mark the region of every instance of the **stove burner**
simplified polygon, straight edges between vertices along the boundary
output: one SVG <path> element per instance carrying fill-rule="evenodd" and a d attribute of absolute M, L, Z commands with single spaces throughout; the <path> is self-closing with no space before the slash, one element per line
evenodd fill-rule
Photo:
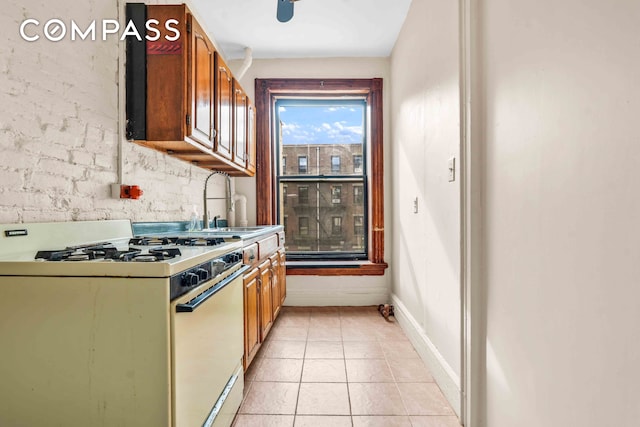
<path fill-rule="evenodd" d="M 141 249 L 129 248 L 128 250 L 122 251 L 118 251 L 116 250 L 109 253 L 105 254 L 105 259 L 109 259 L 127 262 L 133 259 L 141 253 Z"/>
<path fill-rule="evenodd" d="M 150 255 L 138 255 L 133 258 L 132 257 L 132 261 L 137 262 L 154 262 L 158 261 L 158 258 L 156 256 Z"/>
<path fill-rule="evenodd" d="M 182 254 L 178 248 L 159 248 L 157 249 L 150 249 L 148 254 L 155 256 L 157 260 L 164 260 L 173 258 Z"/>
<path fill-rule="evenodd" d="M 214 246 L 219 244 L 224 243 L 224 239 L 220 238 L 206 238 L 190 237 L 188 238 L 178 238 L 175 240 L 175 244 L 183 246 Z"/>
<path fill-rule="evenodd" d="M 149 246 L 166 245 L 174 242 L 177 238 L 153 237 L 134 237 L 129 240 L 129 245 L 144 246 Z"/>
<path fill-rule="evenodd" d="M 109 253 L 117 250 L 111 243 L 100 243 L 96 244 L 68 247 L 62 250 L 46 251 L 38 251 L 34 259 L 42 259 L 52 261 L 78 261 L 91 260 L 99 258 L 104 258 L 108 252 Z"/>

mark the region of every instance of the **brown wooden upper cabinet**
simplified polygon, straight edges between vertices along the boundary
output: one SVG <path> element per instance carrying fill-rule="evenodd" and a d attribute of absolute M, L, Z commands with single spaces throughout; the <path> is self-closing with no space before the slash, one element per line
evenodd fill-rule
<path fill-rule="evenodd" d="M 232 141 L 233 135 L 233 99 L 234 101 L 233 77 L 228 67 L 220 55 L 216 51 L 215 60 L 215 67 L 216 71 L 215 82 L 215 90 L 216 94 L 215 105 L 215 110 L 217 133 L 216 137 L 215 152 L 226 159 L 231 160 L 233 151 Z"/>
<path fill-rule="evenodd" d="M 234 163 L 246 169 L 247 165 L 247 160 L 246 156 L 247 150 L 247 139 L 246 137 L 247 133 L 248 97 L 238 82 L 234 78 L 234 137 L 235 147 L 233 157 Z"/>
<path fill-rule="evenodd" d="M 247 158 L 247 171 L 249 175 L 253 176 L 256 171 L 256 111 L 255 107 L 247 97 L 248 106 L 247 107 L 248 111 L 247 116 L 247 148 L 246 152 Z"/>
<path fill-rule="evenodd" d="M 205 32 L 190 14 L 189 19 L 191 31 L 191 58 L 192 62 L 191 71 L 191 102 L 192 120 L 186 120 L 187 136 L 209 148 L 212 148 L 215 135 L 215 128 L 213 119 L 214 95 L 214 90 L 212 77 L 215 51 Z"/>
<path fill-rule="evenodd" d="M 250 101 L 204 30 L 184 5 L 150 5 L 146 7 L 148 19 L 155 19 L 162 23 L 175 18 L 179 23 L 173 26 L 181 33 L 177 41 L 168 41 L 165 36 L 175 36 L 161 24 L 156 27 L 161 37 L 156 41 L 147 41 L 146 50 L 146 137 L 135 142 L 163 152 L 207 169 L 223 170 L 233 176 L 253 176 L 255 172 L 255 161 L 247 163 L 248 153 L 252 153 L 255 160 L 255 111 L 250 106 Z"/>

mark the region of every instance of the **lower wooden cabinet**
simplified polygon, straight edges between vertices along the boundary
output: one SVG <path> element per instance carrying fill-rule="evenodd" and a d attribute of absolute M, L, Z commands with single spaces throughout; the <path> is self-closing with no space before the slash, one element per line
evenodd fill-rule
<path fill-rule="evenodd" d="M 279 278 L 280 306 L 283 306 L 286 296 L 286 257 L 284 248 L 278 251 L 279 261 L 279 270 L 278 272 Z"/>
<path fill-rule="evenodd" d="M 256 256 L 256 243 L 244 247 L 244 262 L 254 267 L 244 277 L 244 301 L 245 317 L 244 321 L 245 341 L 244 364 L 245 370 L 249 367 L 261 345 L 267 337 L 273 324 L 280 312 L 286 296 L 286 277 L 285 254 L 283 247 L 273 249 L 272 253 L 260 253 Z M 271 244 L 271 240 L 266 240 L 261 246 L 259 241 L 257 247 L 268 247 L 267 242 Z"/>
<path fill-rule="evenodd" d="M 260 329 L 261 342 L 265 340 L 268 333 L 271 328 L 273 322 L 272 299 L 272 273 L 270 260 L 266 260 L 259 266 L 260 276 L 260 308 L 261 312 L 260 317 L 261 320 Z"/>
<path fill-rule="evenodd" d="M 244 322 L 245 344 L 245 354 L 244 352 L 245 365 L 248 366 L 255 356 L 260 347 L 260 312 L 259 308 L 260 304 L 260 294 L 259 277 L 260 273 L 259 269 L 255 268 L 244 276 L 244 311 L 245 317 Z"/>
<path fill-rule="evenodd" d="M 280 285 L 281 278 L 280 275 L 280 266 L 279 255 L 276 251 L 270 258 L 271 268 L 271 289 L 272 311 L 272 318 L 275 319 L 279 313 L 282 305 Z"/>

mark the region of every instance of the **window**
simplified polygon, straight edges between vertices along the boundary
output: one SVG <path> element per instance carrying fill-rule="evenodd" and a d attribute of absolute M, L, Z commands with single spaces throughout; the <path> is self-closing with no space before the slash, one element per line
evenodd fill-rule
<path fill-rule="evenodd" d="M 354 173 L 362 173 L 362 159 L 363 161 L 362 155 L 356 154 L 358 155 L 353 155 L 353 167 Z"/>
<path fill-rule="evenodd" d="M 287 206 L 288 194 L 288 186 L 284 184 L 282 192 L 283 196 L 282 198 L 282 202 L 284 206 Z"/>
<path fill-rule="evenodd" d="M 340 156 L 331 156 L 331 172 L 335 174 L 339 174 L 341 170 L 340 160 Z"/>
<path fill-rule="evenodd" d="M 256 181 L 258 201 L 257 206 L 257 221 L 264 224 L 283 224 L 286 218 L 289 226 L 286 231 L 287 274 L 382 275 L 387 266 L 384 260 L 384 223 L 382 79 L 256 79 L 257 131 L 266 138 L 258 147 Z M 298 160 L 298 168 L 282 168 L 283 157 L 292 157 Z M 297 203 L 282 204 L 284 184 L 288 186 L 288 197 L 297 197 Z M 348 268 L 341 267 L 341 260 L 362 260 Z M 348 192 L 348 198 L 342 197 L 342 191 Z M 314 260 L 313 266 L 307 264 L 307 260 Z M 329 261 L 324 267 L 322 261 Z M 291 230 L 293 223 L 298 226 Z"/>
<path fill-rule="evenodd" d="M 364 234 L 364 217 L 361 215 L 358 215 L 354 216 L 354 235 L 359 236 L 360 236 Z"/>
<path fill-rule="evenodd" d="M 366 119 L 366 101 L 362 97 L 342 98 L 316 98 L 284 97 L 275 101 L 276 121 L 281 127 L 275 131 L 277 159 L 293 156 L 298 159 L 298 174 L 276 174 L 278 198 L 287 197 L 284 187 L 297 186 L 298 203 L 294 206 L 279 204 L 278 216 L 281 223 L 283 216 L 306 218 L 301 227 L 307 231 L 306 223 L 314 229 L 304 233 L 300 229 L 297 235 L 284 233 L 289 260 L 304 259 L 367 259 L 366 244 L 355 245 L 350 226 L 346 231 L 342 226 L 342 218 L 364 214 L 364 198 L 354 203 L 350 197 L 343 199 L 343 190 L 350 190 L 352 185 L 366 186 L 365 173 L 347 173 L 341 168 L 342 159 L 351 159 L 354 154 L 363 155 L 367 136 Z M 282 164 L 276 164 L 273 170 L 282 171 Z"/>
<path fill-rule="evenodd" d="M 333 217 L 332 218 L 332 235 L 341 235 L 342 233 L 342 217 L 339 217 L 335 216 Z"/>
<path fill-rule="evenodd" d="M 286 167 L 287 162 L 287 158 L 288 157 L 284 156 L 282 158 L 282 174 L 285 175 L 287 174 Z"/>
<path fill-rule="evenodd" d="M 340 204 L 341 202 L 341 197 L 342 187 L 339 185 L 335 185 L 331 187 L 331 200 L 333 204 Z"/>
<path fill-rule="evenodd" d="M 362 185 L 354 185 L 353 188 L 353 203 L 356 204 L 362 204 L 363 202 L 363 189 Z"/>
<path fill-rule="evenodd" d="M 298 204 L 301 205 L 308 205 L 309 201 L 309 197 L 308 186 L 299 186 L 298 189 Z"/>
<path fill-rule="evenodd" d="M 298 170 L 299 174 L 306 174 L 308 170 L 307 167 L 307 157 L 305 156 L 299 156 L 298 159 Z"/>
<path fill-rule="evenodd" d="M 309 218 L 307 217 L 299 217 L 298 220 L 299 230 L 299 234 L 305 236 L 309 234 Z"/>

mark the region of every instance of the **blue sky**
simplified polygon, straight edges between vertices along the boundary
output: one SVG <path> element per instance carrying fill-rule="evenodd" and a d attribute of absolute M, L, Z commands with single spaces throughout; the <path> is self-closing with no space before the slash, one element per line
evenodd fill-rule
<path fill-rule="evenodd" d="M 288 105 L 279 107 L 280 120 L 283 125 L 283 144 L 287 145 L 302 144 L 341 144 L 362 143 L 363 133 L 363 107 L 357 106 L 301 106 Z"/>

